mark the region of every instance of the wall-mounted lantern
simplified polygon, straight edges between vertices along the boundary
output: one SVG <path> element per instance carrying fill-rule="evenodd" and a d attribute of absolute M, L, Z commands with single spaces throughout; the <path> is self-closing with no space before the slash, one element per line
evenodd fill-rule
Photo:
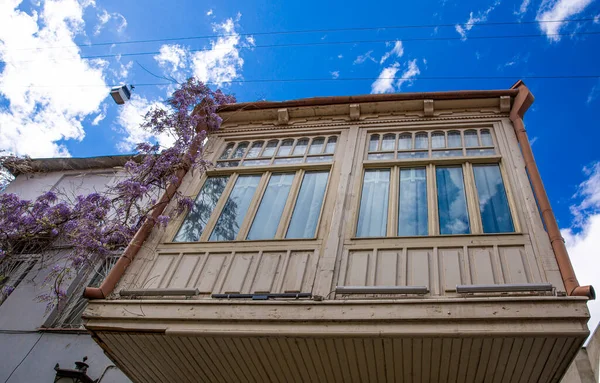
<path fill-rule="evenodd" d="M 75 362 L 75 369 L 61 369 L 58 362 L 54 368 L 56 372 L 56 376 L 54 380 L 55 383 L 96 383 L 96 380 L 94 380 L 87 375 L 87 371 L 90 366 L 86 363 L 87 357 L 84 357 L 82 362 Z"/>

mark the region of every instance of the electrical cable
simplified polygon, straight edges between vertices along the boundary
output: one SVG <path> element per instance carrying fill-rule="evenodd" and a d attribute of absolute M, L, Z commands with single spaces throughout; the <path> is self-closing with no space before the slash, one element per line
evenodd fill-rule
<path fill-rule="evenodd" d="M 5 381 L 5 383 L 9 383 L 8 382 L 12 376 L 20 366 L 26 359 L 33 350 L 38 343 L 40 341 L 44 334 L 44 332 L 42 332 L 39 337 L 27 353 L 17 365 L 11 372 Z"/>

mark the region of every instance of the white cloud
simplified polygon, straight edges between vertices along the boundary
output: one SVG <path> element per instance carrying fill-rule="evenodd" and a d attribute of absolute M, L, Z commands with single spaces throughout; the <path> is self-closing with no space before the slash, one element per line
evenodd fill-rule
<path fill-rule="evenodd" d="M 523 0 L 518 10 L 514 11 L 514 14 L 517 15 L 521 16 L 525 14 L 531 1 L 532 0 Z"/>
<path fill-rule="evenodd" d="M 483 11 L 479 11 L 475 16 L 474 12 L 470 12 L 469 18 L 465 24 L 455 24 L 455 30 L 460 34 L 463 41 L 467 39 L 467 32 L 473 28 L 475 24 L 487 21 L 489 14 L 500 4 L 500 0 L 495 1 L 490 7 Z"/>
<path fill-rule="evenodd" d="M 402 73 L 401 78 L 397 81 L 396 85 L 398 92 L 404 83 L 406 83 L 411 86 L 415 77 L 420 74 L 420 72 L 416 58 L 408 62 L 407 69 Z"/>
<path fill-rule="evenodd" d="M 574 216 L 574 227 L 567 229 L 562 229 L 561 233 L 565 240 L 569 255 L 579 281 L 583 285 L 593 284 L 597 289 L 599 285 L 598 270 L 600 270 L 600 257 L 597 252 L 600 247 L 600 163 L 597 162 L 591 166 L 584 168 L 584 172 L 588 178 L 580 184 L 576 196 L 581 198 L 581 203 L 571 206 L 571 211 Z M 596 300 L 587 302 L 592 316 L 588 324 L 592 332 L 600 322 L 600 302 Z"/>
<path fill-rule="evenodd" d="M 212 9 L 208 9 L 210 10 L 206 12 L 206 15 L 209 16 L 213 15 L 213 11 Z"/>
<path fill-rule="evenodd" d="M 340 53 L 337 57 L 338 59 L 342 59 L 343 57 L 342 53 L 341 55 Z"/>
<path fill-rule="evenodd" d="M 118 149 L 124 152 L 129 152 L 133 151 L 138 143 L 151 141 L 155 141 L 164 147 L 168 147 L 172 145 L 174 141 L 173 137 L 166 133 L 160 135 L 156 137 L 139 126 L 144 122 L 144 117 L 153 107 L 164 108 L 164 106 L 161 102 L 147 99 L 134 93 L 129 101 L 119 109 L 117 122 L 126 136 L 124 140 L 118 144 Z"/>
<path fill-rule="evenodd" d="M 393 48 L 389 51 L 384 54 L 380 60 L 380 64 L 383 64 L 390 56 L 394 55 L 399 58 L 403 56 L 404 52 L 402 41 L 397 40 L 394 44 Z"/>
<path fill-rule="evenodd" d="M 104 103 L 102 107 L 102 111 L 93 119 L 91 123 L 93 126 L 97 126 L 99 123 L 105 119 L 107 114 L 107 110 L 108 104 Z"/>
<path fill-rule="evenodd" d="M 370 60 L 374 62 L 378 62 L 370 55 L 373 53 L 373 50 L 370 50 L 363 55 L 360 55 L 354 60 L 353 64 L 355 65 L 364 63 L 366 60 Z"/>
<path fill-rule="evenodd" d="M 543 21 L 552 21 L 569 19 L 573 16 L 582 12 L 594 0 L 544 0 L 538 9 L 536 19 L 539 23 L 539 27 L 546 35 L 549 40 L 556 42 L 560 40 L 560 36 L 556 36 L 566 23 L 562 22 L 540 22 Z"/>
<path fill-rule="evenodd" d="M 586 100 L 586 104 L 589 105 L 595 100 L 597 99 L 598 95 L 600 95 L 600 80 L 598 83 L 594 85 L 590 91 Z"/>
<path fill-rule="evenodd" d="M 387 93 L 394 91 L 394 78 L 396 74 L 400 68 L 400 64 L 396 62 L 393 64 L 383 69 L 377 79 L 373 82 L 371 92 L 372 94 Z"/>
<path fill-rule="evenodd" d="M 597 15 L 593 18 L 594 25 L 595 24 L 596 24 L 600 23 L 600 14 L 599 14 Z"/>
<path fill-rule="evenodd" d="M 99 108 L 108 93 L 103 71 L 109 65 L 103 60 L 83 60 L 74 41 L 75 36 L 84 33 L 83 11 L 93 2 L 82 4 L 74 0 L 58 0 L 45 2 L 41 9 L 28 13 L 18 10 L 21 0 L 0 0 L 0 59 L 6 63 L 0 74 L 0 97 L 8 106 L 0 108 L 0 148 L 16 154 L 25 154 L 35 157 L 68 156 L 68 151 L 61 141 L 66 140 L 82 140 L 85 134 L 82 122 L 86 116 L 99 112 Z M 49 46 L 60 46 L 62 49 L 38 49 Z M 79 85 L 87 86 L 68 86 L 68 84 Z"/>
<path fill-rule="evenodd" d="M 159 55 L 155 55 L 154 58 L 158 63 L 160 67 L 168 71 L 172 75 L 185 68 L 187 64 L 188 56 L 188 51 L 186 48 L 176 44 L 172 45 L 165 44 L 160 47 L 159 51 Z"/>
<path fill-rule="evenodd" d="M 529 140 L 530 144 L 530 146 L 532 146 L 537 142 L 539 138 L 536 136 L 534 137 Z"/>
<path fill-rule="evenodd" d="M 122 33 L 127 26 L 127 21 L 125 17 L 121 14 L 117 12 L 110 13 L 103 9 L 99 15 L 98 13 L 98 23 L 94 29 L 94 36 L 99 35 L 106 25 L 112 20 L 114 20 L 114 24 L 117 32 Z"/>
<path fill-rule="evenodd" d="M 339 78 L 340 73 L 338 72 L 340 71 L 334 71 L 330 72 L 330 73 L 333 79 L 335 79 Z"/>

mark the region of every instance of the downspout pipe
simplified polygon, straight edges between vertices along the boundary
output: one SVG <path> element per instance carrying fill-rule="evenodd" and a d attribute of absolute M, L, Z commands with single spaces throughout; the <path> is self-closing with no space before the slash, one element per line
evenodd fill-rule
<path fill-rule="evenodd" d="M 534 100 L 533 95 L 523 82 L 519 81 L 512 87 L 519 90 L 514 99 L 510 114 L 510 120 L 512 121 L 525 163 L 526 169 L 536 198 L 538 203 L 543 221 L 545 225 L 566 291 L 568 296 L 584 296 L 591 300 L 595 300 L 595 292 L 593 286 L 580 286 L 577 279 L 562 236 L 552 209 L 533 155 L 531 147 L 526 131 L 523 120 L 524 114 L 532 104 Z"/>
<path fill-rule="evenodd" d="M 169 185 L 159 201 L 156 205 L 157 206 L 146 219 L 114 266 L 99 287 L 86 287 L 83 296 L 88 299 L 105 299 L 112 293 L 127 268 L 131 263 L 152 231 L 158 218 L 163 212 L 170 201 L 177 191 L 192 164 L 189 158 L 194 158 L 199 149 L 199 142 L 193 142 L 188 151 L 189 155 L 184 162 L 182 167 L 176 171 L 177 181 Z M 207 130 L 206 126 L 198 126 L 196 131 Z M 203 108 L 198 107 L 198 113 L 202 114 L 206 113 Z"/>

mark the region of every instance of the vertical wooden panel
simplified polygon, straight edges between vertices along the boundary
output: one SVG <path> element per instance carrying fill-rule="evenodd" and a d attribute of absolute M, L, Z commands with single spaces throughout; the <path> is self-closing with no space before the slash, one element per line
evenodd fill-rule
<path fill-rule="evenodd" d="M 162 282 L 167 276 L 170 267 L 172 263 L 178 255 L 174 254 L 159 254 L 150 272 L 149 273 L 143 286 L 143 288 L 156 288 L 160 286 Z"/>
<path fill-rule="evenodd" d="M 407 285 L 420 286 L 429 286 L 430 284 L 429 276 L 430 272 L 429 268 L 430 262 L 431 250 L 413 249 L 408 249 L 408 268 L 407 272 L 409 277 Z"/>
<path fill-rule="evenodd" d="M 273 292 L 273 285 L 283 253 L 263 253 L 254 278 L 251 289 L 251 292 Z"/>
<path fill-rule="evenodd" d="M 524 249 L 521 247 L 499 247 L 500 257 L 502 268 L 502 270 L 506 283 L 524 283 L 531 282 L 527 275 L 524 259 Z"/>
<path fill-rule="evenodd" d="M 492 284 L 496 283 L 495 281 L 492 263 L 492 256 L 493 248 L 469 248 L 470 268 L 471 276 L 473 284 Z"/>
<path fill-rule="evenodd" d="M 456 286 L 462 284 L 463 282 L 461 275 L 461 263 L 462 249 L 459 248 L 455 249 L 448 249 L 438 248 L 440 272 L 440 284 L 445 292 L 456 291 Z"/>
<path fill-rule="evenodd" d="M 215 292 L 215 286 L 219 276 L 222 272 L 225 261 L 227 257 L 231 257 L 230 253 L 225 254 L 209 254 L 207 259 L 196 283 L 196 286 L 201 293 L 210 293 Z"/>
<path fill-rule="evenodd" d="M 184 254 L 182 258 L 174 272 L 168 287 L 175 288 L 181 288 L 186 287 L 195 268 L 197 263 L 200 258 L 201 254 Z"/>
<path fill-rule="evenodd" d="M 395 286 L 397 282 L 398 262 L 398 252 L 393 250 L 379 250 L 377 253 L 377 268 L 375 277 L 375 281 L 374 285 L 379 286 Z"/>
<path fill-rule="evenodd" d="M 305 275 L 309 260 L 310 253 L 306 252 L 292 252 L 290 255 L 285 274 L 284 282 L 283 286 L 284 292 L 301 292 Z"/>
<path fill-rule="evenodd" d="M 226 277 L 223 287 L 223 293 L 241 293 L 243 289 L 242 288 L 247 277 L 249 268 L 253 259 L 258 254 L 252 253 L 236 253 L 233 257 L 231 265 Z"/>
<path fill-rule="evenodd" d="M 351 251 L 349 255 L 345 281 L 346 285 L 351 286 L 366 286 L 367 282 L 368 269 L 369 263 L 369 257 L 371 256 L 371 252 L 363 251 Z"/>

